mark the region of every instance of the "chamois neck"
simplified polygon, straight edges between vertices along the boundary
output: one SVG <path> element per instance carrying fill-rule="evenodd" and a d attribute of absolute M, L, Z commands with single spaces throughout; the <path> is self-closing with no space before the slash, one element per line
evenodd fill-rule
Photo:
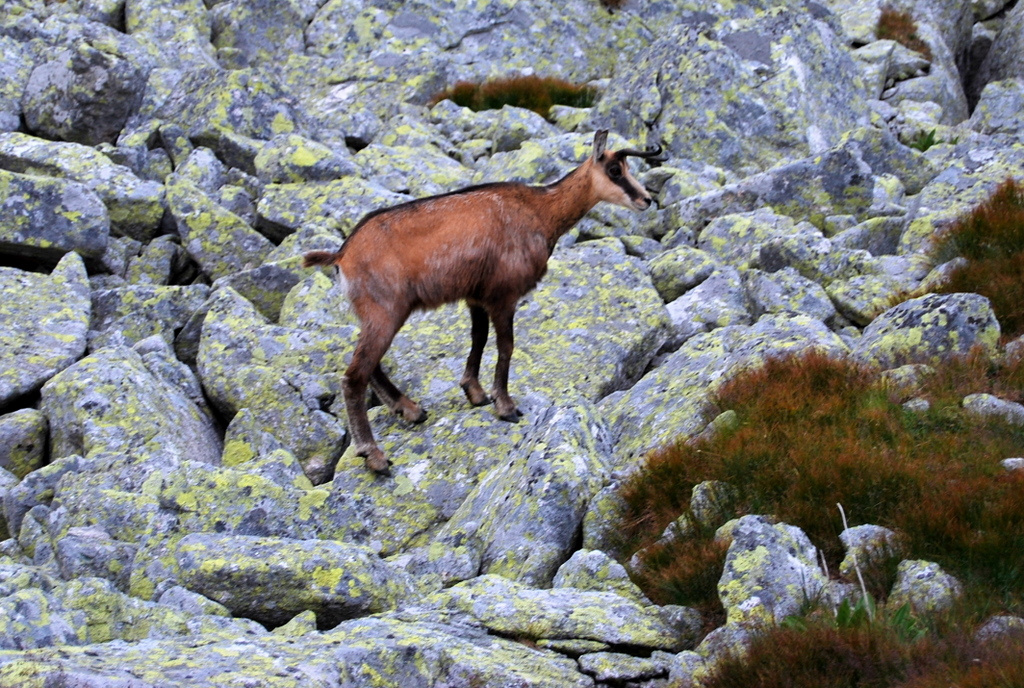
<path fill-rule="evenodd" d="M 568 231 L 588 212 L 597 204 L 598 200 L 592 186 L 589 167 L 593 163 L 589 160 L 561 179 L 543 188 L 548 206 L 548 216 L 550 220 L 548 227 L 549 246 L 553 247 L 555 242 Z"/>

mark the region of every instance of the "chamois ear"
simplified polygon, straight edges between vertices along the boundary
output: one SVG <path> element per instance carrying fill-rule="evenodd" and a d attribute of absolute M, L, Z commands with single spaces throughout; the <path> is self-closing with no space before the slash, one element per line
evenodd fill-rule
<path fill-rule="evenodd" d="M 605 150 L 608 134 L 608 130 L 599 130 L 595 132 L 593 144 L 593 151 L 592 158 L 596 161 L 599 159 Z"/>

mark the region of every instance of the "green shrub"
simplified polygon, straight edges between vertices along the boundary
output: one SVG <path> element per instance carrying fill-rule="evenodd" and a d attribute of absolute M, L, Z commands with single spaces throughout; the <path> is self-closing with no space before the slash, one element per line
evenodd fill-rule
<path fill-rule="evenodd" d="M 463 107 L 478 111 L 493 109 L 500 109 L 506 105 L 528 109 L 548 118 L 552 105 L 566 105 L 574 107 L 590 107 L 595 102 L 597 91 L 590 86 L 573 84 L 561 79 L 532 75 L 511 77 L 489 81 L 481 84 L 465 81 L 459 82 L 447 90 L 435 96 L 430 102 L 431 106 L 442 100 L 448 99 Z"/>

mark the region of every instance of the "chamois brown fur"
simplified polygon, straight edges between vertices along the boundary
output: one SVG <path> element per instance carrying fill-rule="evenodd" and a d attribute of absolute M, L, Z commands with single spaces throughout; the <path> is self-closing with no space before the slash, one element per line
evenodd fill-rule
<path fill-rule="evenodd" d="M 338 252 L 314 251 L 304 255 L 305 266 L 336 266 L 362 330 L 345 377 L 343 389 L 353 443 L 369 469 L 386 474 L 390 463 L 375 443 L 366 413 L 366 386 L 372 386 L 383 403 L 410 422 L 421 422 L 427 417 L 421 407 L 402 393 L 383 372 L 379 362 L 411 312 L 465 299 L 471 315 L 471 351 L 460 383 L 470 403 L 481 406 L 491 401 L 477 380 L 490 320 L 494 327 L 498 353 L 492 394 L 499 417 L 513 422 L 522 415 L 507 392 L 508 371 L 513 347 L 513 317 L 518 300 L 533 288 L 543 276 L 556 241 L 601 200 L 640 210 L 650 207 L 651 197 L 629 173 L 626 156 L 655 157 L 661 150 L 605 152 L 606 130 L 595 134 L 593 154 L 583 164 L 552 185 L 536 186 L 507 182 L 481 185 L 414 201 L 370 213 L 361 220 Z"/>

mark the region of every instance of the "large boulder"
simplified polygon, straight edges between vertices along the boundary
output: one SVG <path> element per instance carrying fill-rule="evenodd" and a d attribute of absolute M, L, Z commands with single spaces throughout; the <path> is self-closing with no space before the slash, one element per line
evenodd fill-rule
<path fill-rule="evenodd" d="M 174 456 L 184 456 L 207 463 L 218 463 L 222 452 L 221 442 L 212 418 L 205 415 L 181 389 L 152 374 L 139 352 L 123 347 L 109 347 L 101 350 L 71 366 L 49 380 L 42 390 L 42 408 L 51 421 L 51 451 L 54 458 L 76 454 L 87 456 L 103 452 L 125 453 L 138 455 L 164 453 Z"/>
<path fill-rule="evenodd" d="M 32 63 L 19 43 L 8 36 L 0 36 L 0 132 L 15 131 L 20 128 L 21 102 L 22 93 L 31 73 Z"/>
<path fill-rule="evenodd" d="M 52 142 L 23 134 L 11 133 L 0 135 L 0 167 L 19 173 L 60 178 L 84 184 L 100 198 L 107 208 L 111 230 L 117 234 L 144 241 L 151 239 L 157 232 L 164 213 L 163 186 L 155 182 L 141 180 L 129 169 L 112 161 L 106 156 L 92 148 L 81 144 Z"/>
<path fill-rule="evenodd" d="M 99 197 L 85 185 L 81 183 L 15 173 L 0 169 L 0 253 L 10 254 L 20 258 L 39 259 L 54 264 L 69 252 L 74 251 L 93 264 L 98 264 L 107 247 L 110 230 L 110 221 L 107 209 Z"/>
<path fill-rule="evenodd" d="M 684 24 L 675 26 L 618 71 L 598 105 L 596 120 L 619 131 L 639 132 L 648 128 L 674 156 L 703 160 L 720 167 L 747 172 L 764 170 L 778 163 L 825 150 L 838 142 L 842 133 L 868 120 L 857 69 L 827 15 L 796 4 L 723 25 L 712 37 Z"/>
<path fill-rule="evenodd" d="M 91 307 L 87 277 L 81 258 L 73 253 L 66 256 L 49 276 L 0 266 L 0 293 L 17 294 L 17 298 L 4 298 L 0 307 L 0 325 L 3 333 L 0 337 L 0 407 L 5 406 L 40 388 L 50 378 L 77 360 L 84 354 Z"/>

